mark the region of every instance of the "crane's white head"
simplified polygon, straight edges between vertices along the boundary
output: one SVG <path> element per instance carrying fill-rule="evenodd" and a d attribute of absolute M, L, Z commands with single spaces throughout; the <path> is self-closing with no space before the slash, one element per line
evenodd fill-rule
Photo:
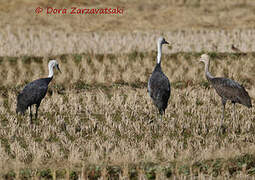
<path fill-rule="evenodd" d="M 200 62 L 208 63 L 209 59 L 209 56 L 206 54 L 202 54 L 200 58 Z"/>
<path fill-rule="evenodd" d="M 159 37 L 158 42 L 158 44 L 162 44 L 160 45 L 165 44 L 169 44 L 165 39 L 164 37 Z"/>
<path fill-rule="evenodd" d="M 49 76 L 47 77 L 52 77 L 54 73 L 53 70 L 55 67 L 61 74 L 61 70 L 60 70 L 58 62 L 55 60 L 50 60 L 48 64 L 49 72 Z"/>
<path fill-rule="evenodd" d="M 163 38 L 165 37 L 159 37 L 157 47 L 158 49 L 157 62 L 159 65 L 161 61 L 162 45 L 165 44 L 170 44 Z"/>

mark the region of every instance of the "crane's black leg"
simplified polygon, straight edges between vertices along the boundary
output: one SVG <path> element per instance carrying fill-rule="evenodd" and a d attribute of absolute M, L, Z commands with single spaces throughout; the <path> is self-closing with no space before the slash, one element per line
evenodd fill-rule
<path fill-rule="evenodd" d="M 32 106 L 33 105 L 29 106 L 30 114 L 30 119 L 31 125 L 33 123 L 32 118 Z"/>
<path fill-rule="evenodd" d="M 222 117 L 221 126 L 222 124 L 222 123 L 224 119 L 224 114 L 226 102 L 226 99 L 222 98 Z"/>
<path fill-rule="evenodd" d="M 227 100 L 223 98 L 222 99 L 222 118 L 220 124 L 220 128 L 218 130 L 219 133 L 225 133 L 226 128 L 223 124 L 224 116 L 225 112 L 225 108 L 226 102 Z"/>
<path fill-rule="evenodd" d="M 36 104 L 36 110 L 35 119 L 37 119 L 38 115 L 38 109 L 40 105 L 41 104 Z"/>

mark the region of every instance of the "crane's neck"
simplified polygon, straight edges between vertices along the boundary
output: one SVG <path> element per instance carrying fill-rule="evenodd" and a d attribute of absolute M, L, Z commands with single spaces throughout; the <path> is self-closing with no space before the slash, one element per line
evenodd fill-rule
<path fill-rule="evenodd" d="M 160 64 L 161 62 L 161 57 L 162 49 L 162 45 L 159 41 L 157 45 L 158 50 L 157 55 L 157 64 Z"/>
<path fill-rule="evenodd" d="M 54 73 L 53 69 L 54 65 L 51 63 L 50 62 L 48 66 L 49 72 L 49 73 L 48 77 L 51 78 L 53 77 Z"/>
<path fill-rule="evenodd" d="M 207 79 L 210 80 L 214 78 L 210 73 L 209 71 L 210 61 L 210 60 L 206 61 L 205 62 L 205 74 Z"/>

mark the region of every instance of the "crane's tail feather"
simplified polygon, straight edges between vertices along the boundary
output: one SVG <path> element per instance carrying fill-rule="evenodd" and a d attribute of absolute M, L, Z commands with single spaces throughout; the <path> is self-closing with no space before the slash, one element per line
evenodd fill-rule
<path fill-rule="evenodd" d="M 26 111 L 27 107 L 26 103 L 24 103 L 25 101 L 23 99 L 23 95 L 21 92 L 17 97 L 17 102 L 16 113 L 18 114 L 19 113 L 23 115 L 24 115 L 25 111 Z"/>
<path fill-rule="evenodd" d="M 252 108 L 252 104 L 250 104 L 246 107 L 251 108 Z"/>
<path fill-rule="evenodd" d="M 16 108 L 16 113 L 19 114 L 19 113 L 23 115 L 24 115 L 24 114 L 26 110 L 27 109 L 23 109 L 19 107 Z"/>

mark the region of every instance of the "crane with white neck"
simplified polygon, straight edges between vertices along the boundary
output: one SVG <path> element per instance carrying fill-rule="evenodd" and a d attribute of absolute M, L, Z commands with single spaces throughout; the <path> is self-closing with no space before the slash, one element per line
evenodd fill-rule
<path fill-rule="evenodd" d="M 149 79 L 148 84 L 148 91 L 151 98 L 154 104 L 157 108 L 159 112 L 160 116 L 161 121 L 162 120 L 162 116 L 165 112 L 165 108 L 166 109 L 168 105 L 168 101 L 170 96 L 171 91 L 170 84 L 168 77 L 164 74 L 161 68 L 161 63 L 162 45 L 165 44 L 170 44 L 162 37 L 160 37 L 157 42 L 157 51 L 158 49 L 157 56 L 157 63 Z"/>
<path fill-rule="evenodd" d="M 210 60 L 209 56 L 207 54 L 203 54 L 199 60 L 205 64 L 205 73 L 207 80 L 211 83 L 213 87 L 221 98 L 222 102 L 222 122 L 224 118 L 224 115 L 225 107 L 227 100 L 229 100 L 233 103 L 234 113 L 234 118 L 236 118 L 235 105 L 237 103 L 247 106 L 249 108 L 253 107 L 252 106 L 250 97 L 248 93 L 243 86 L 233 80 L 227 78 L 219 77 L 214 77 L 210 74 L 209 70 Z"/>
<path fill-rule="evenodd" d="M 31 123 L 33 123 L 32 118 L 32 105 L 36 104 L 36 110 L 35 119 L 37 119 L 38 113 L 38 109 L 40 105 L 42 100 L 45 96 L 47 92 L 48 88 L 48 84 L 50 83 L 53 78 L 54 73 L 53 69 L 55 68 L 59 70 L 61 72 L 59 68 L 58 62 L 55 60 L 51 60 L 48 64 L 49 74 L 47 78 L 41 78 L 33 81 L 26 85 L 22 91 L 18 94 L 17 99 L 17 103 L 16 112 L 17 114 L 20 113 L 23 115 L 28 108 L 29 106 L 30 112 L 30 117 Z"/>

